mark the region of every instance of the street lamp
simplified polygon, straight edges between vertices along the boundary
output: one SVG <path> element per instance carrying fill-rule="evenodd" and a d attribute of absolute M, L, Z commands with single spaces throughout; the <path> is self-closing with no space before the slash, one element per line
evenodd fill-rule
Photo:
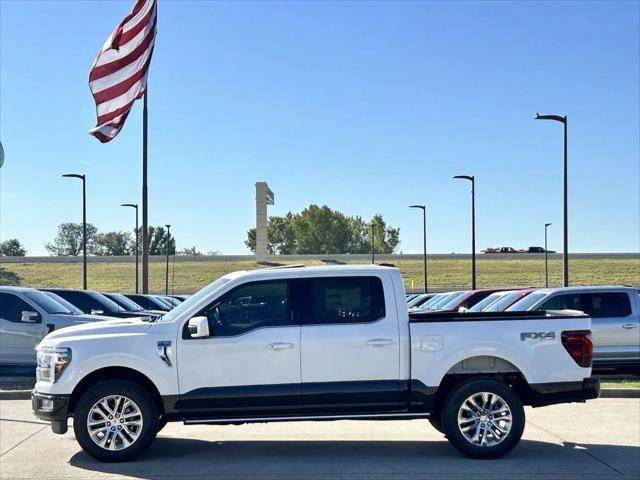
<path fill-rule="evenodd" d="M 86 211 L 86 176 L 83 174 L 64 174 L 61 176 L 68 178 L 77 178 L 82 180 L 83 186 L 83 289 L 87 291 L 87 234 Z"/>
<path fill-rule="evenodd" d="M 564 132 L 564 151 L 563 174 L 563 198 L 564 198 L 563 213 L 563 286 L 568 288 L 569 284 L 568 251 L 568 166 L 567 143 L 567 127 L 568 121 L 567 116 L 551 115 L 540 115 L 536 113 L 535 120 L 550 120 L 557 121 L 563 124 Z"/>
<path fill-rule="evenodd" d="M 166 274 L 165 291 L 165 295 L 168 295 L 169 289 L 169 263 L 170 241 L 170 231 L 171 225 L 167 224 L 166 223 L 167 230 L 167 234 L 166 257 Z"/>
<path fill-rule="evenodd" d="M 424 274 L 424 293 L 428 293 L 427 280 L 427 261 L 426 238 L 426 205 L 410 205 L 409 209 L 410 208 L 415 208 L 422 209 L 423 213 L 423 252 Z"/>
<path fill-rule="evenodd" d="M 471 182 L 471 190 L 472 206 L 471 211 L 472 233 L 472 269 L 471 273 L 472 279 L 472 289 L 475 290 L 476 288 L 476 256 L 475 233 L 475 177 L 466 175 L 458 175 L 453 177 L 455 179 L 463 179 L 467 180 Z"/>
<path fill-rule="evenodd" d="M 139 291 L 139 271 L 138 260 L 139 256 L 138 235 L 139 230 L 138 217 L 138 204 L 126 203 L 125 204 L 121 204 L 121 206 L 126 207 L 130 207 L 135 209 L 136 220 L 135 223 L 135 232 L 134 230 L 135 236 L 135 293 L 137 294 Z"/>
<path fill-rule="evenodd" d="M 547 239 L 547 235 L 548 227 L 552 225 L 552 223 L 545 223 L 544 228 L 545 226 L 544 234 L 545 232 L 544 248 L 545 252 L 545 287 L 548 287 L 548 254 Z"/>
<path fill-rule="evenodd" d="M 371 236 L 371 249 L 372 247 L 371 254 L 371 263 L 374 264 L 375 262 L 375 228 L 376 224 L 372 222 L 371 224 L 370 222 Z"/>

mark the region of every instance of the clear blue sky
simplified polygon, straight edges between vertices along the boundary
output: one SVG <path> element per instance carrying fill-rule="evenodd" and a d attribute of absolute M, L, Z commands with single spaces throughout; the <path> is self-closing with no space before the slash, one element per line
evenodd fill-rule
<path fill-rule="evenodd" d="M 406 207 L 413 203 L 427 203 L 430 252 L 469 252 L 469 185 L 449 178 L 457 173 L 477 176 L 477 249 L 500 245 L 523 247 L 542 244 L 544 222 L 551 222 L 550 248 L 561 250 L 562 204 L 562 129 L 559 123 L 533 121 L 536 112 L 569 115 L 570 203 L 570 249 L 575 252 L 638 252 L 640 248 L 640 11 L 638 2 L 229 2 L 160 0 L 157 42 L 150 74 L 150 225 L 172 223 L 179 248 L 194 245 L 204 252 L 245 253 L 245 232 L 255 224 L 254 182 L 267 181 L 277 197 L 269 213 L 277 216 L 316 203 L 366 218 L 380 212 L 389 224 L 401 228 L 402 252 L 421 252 L 422 231 L 419 213 Z M 140 201 L 141 163 L 141 103 L 135 107 L 119 137 L 104 146 L 86 133 L 95 123 L 95 109 L 87 84 L 88 71 L 98 49 L 134 1 L 0 1 L 0 136 L 7 156 L 1 171 L 0 237 L 22 239 L 31 254 L 45 254 L 43 244 L 54 237 L 59 222 L 80 221 L 80 182 L 59 177 L 64 172 L 87 173 L 89 220 L 102 231 L 132 229 L 133 213 L 118 204 Z"/>

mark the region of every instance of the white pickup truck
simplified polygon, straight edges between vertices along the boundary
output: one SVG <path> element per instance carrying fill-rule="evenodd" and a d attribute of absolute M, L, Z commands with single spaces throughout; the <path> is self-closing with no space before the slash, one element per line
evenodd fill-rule
<path fill-rule="evenodd" d="M 591 377 L 590 317 L 580 314 L 526 312 L 486 314 L 408 314 L 402 278 L 397 268 L 381 266 L 339 266 L 265 269 L 232 273 L 218 279 L 157 320 L 119 319 L 63 329 L 47 335 L 38 347 L 37 382 L 31 398 L 35 415 L 51 422 L 54 433 L 66 433 L 68 417 L 72 417 L 76 439 L 87 453 L 103 461 L 129 460 L 145 450 L 168 420 L 188 424 L 238 424 L 250 422 L 356 419 L 428 419 L 458 450 L 472 457 L 492 458 L 504 455 L 517 445 L 525 425 L 524 405 L 539 406 L 598 398 L 599 382 Z"/>

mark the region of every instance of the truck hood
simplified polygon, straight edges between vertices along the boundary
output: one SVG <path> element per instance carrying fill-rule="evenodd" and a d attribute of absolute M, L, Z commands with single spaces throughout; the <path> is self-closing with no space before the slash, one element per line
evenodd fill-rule
<path fill-rule="evenodd" d="M 67 327 L 51 332 L 42 340 L 41 345 L 55 344 L 64 339 L 90 336 L 97 337 L 106 337 L 114 335 L 122 335 L 143 333 L 150 327 L 151 323 L 143 321 L 141 318 L 119 318 L 115 319 L 95 322 L 84 323 Z"/>

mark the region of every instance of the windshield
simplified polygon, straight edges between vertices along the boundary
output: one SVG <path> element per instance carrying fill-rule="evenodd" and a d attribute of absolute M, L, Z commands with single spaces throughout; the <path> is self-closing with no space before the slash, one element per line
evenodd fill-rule
<path fill-rule="evenodd" d="M 505 295 L 504 295 L 492 304 L 487 307 L 482 311 L 489 312 L 500 312 L 510 305 L 519 298 L 520 298 L 522 294 L 518 292 L 511 292 Z"/>
<path fill-rule="evenodd" d="M 498 300 L 503 296 L 504 296 L 504 292 L 500 292 L 498 293 L 494 293 L 486 297 L 475 305 L 468 309 L 469 312 L 481 312 L 486 307 L 487 307 Z"/>
<path fill-rule="evenodd" d="M 135 312 L 142 311 L 143 309 L 142 307 L 130 299 L 121 294 L 113 293 L 105 295 L 110 299 L 117 303 L 128 311 Z"/>
<path fill-rule="evenodd" d="M 52 298 L 39 291 L 31 291 L 25 292 L 25 296 L 32 301 L 39 307 L 49 314 L 74 314 L 74 311 Z"/>
<path fill-rule="evenodd" d="M 194 294 L 172 310 L 161 317 L 158 321 L 161 322 L 167 322 L 172 321 L 179 317 L 184 312 L 188 310 L 203 299 L 223 286 L 230 281 L 228 278 L 222 277 L 216 280 Z"/>
<path fill-rule="evenodd" d="M 413 298 L 407 303 L 408 308 L 415 307 L 421 305 L 433 297 L 428 297 L 428 294 L 423 294 L 421 295 L 417 295 Z"/>
<path fill-rule="evenodd" d="M 430 306 L 435 304 L 439 301 L 443 299 L 445 297 L 449 295 L 447 294 L 442 294 L 442 293 L 434 296 L 429 299 L 425 302 L 420 305 L 421 310 L 422 309 L 429 308 Z"/>
<path fill-rule="evenodd" d="M 457 306 L 467 295 L 471 295 L 472 292 L 466 292 L 462 291 L 457 293 L 452 296 L 445 302 L 439 305 L 435 308 L 442 310 L 450 310 Z"/>
<path fill-rule="evenodd" d="M 72 312 L 77 315 L 83 314 L 83 311 L 78 308 L 63 298 L 59 296 L 54 293 L 45 291 L 44 294 L 64 306 Z"/>
<path fill-rule="evenodd" d="M 126 310 L 118 304 L 104 295 L 100 293 L 96 292 L 87 292 L 90 297 L 96 302 L 100 304 L 100 307 L 95 308 L 100 310 L 103 306 L 105 311 L 114 312 L 121 312 Z"/>
<path fill-rule="evenodd" d="M 523 298 L 512 305 L 505 311 L 526 311 L 530 309 L 533 305 L 537 303 L 548 295 L 548 294 L 544 292 L 538 293 L 532 293 Z"/>

